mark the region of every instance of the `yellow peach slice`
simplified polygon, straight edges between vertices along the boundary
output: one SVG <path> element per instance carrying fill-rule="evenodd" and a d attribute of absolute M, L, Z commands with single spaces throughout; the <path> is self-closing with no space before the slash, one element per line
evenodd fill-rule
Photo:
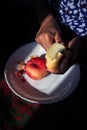
<path fill-rule="evenodd" d="M 47 51 L 45 56 L 46 60 L 46 64 L 47 70 L 53 73 L 57 73 L 58 71 L 59 62 L 63 55 L 62 52 L 66 51 L 65 50 L 65 46 L 63 44 L 59 43 L 54 43 Z"/>

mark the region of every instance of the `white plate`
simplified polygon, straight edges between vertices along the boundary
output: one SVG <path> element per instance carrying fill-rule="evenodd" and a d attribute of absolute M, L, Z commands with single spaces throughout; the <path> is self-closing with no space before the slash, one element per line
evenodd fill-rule
<path fill-rule="evenodd" d="M 29 43 L 17 49 L 9 58 L 6 64 L 4 72 L 5 79 L 7 83 L 10 88 L 15 94 L 21 98 L 30 102 L 37 103 L 50 103 L 57 102 L 61 100 L 62 100 L 70 95 L 75 89 L 78 84 L 80 77 L 80 69 L 78 65 L 76 64 L 70 67 L 70 69 L 65 73 L 61 75 L 57 74 L 51 74 L 46 77 L 42 79 L 37 81 L 32 79 L 28 76 L 25 74 L 20 78 L 19 78 L 15 76 L 16 66 L 18 61 L 23 60 L 26 62 L 28 62 L 27 61 L 31 55 L 35 55 L 40 56 L 44 54 L 45 54 L 45 50 L 38 44 L 35 42 L 31 42 L 33 43 Z M 23 80 L 24 79 L 26 80 Z"/>

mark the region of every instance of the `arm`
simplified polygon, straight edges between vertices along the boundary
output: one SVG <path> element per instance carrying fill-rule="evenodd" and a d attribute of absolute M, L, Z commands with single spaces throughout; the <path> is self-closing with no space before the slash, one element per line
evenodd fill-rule
<path fill-rule="evenodd" d="M 57 42 L 61 42 L 62 40 L 61 32 L 60 28 L 57 23 L 54 17 L 50 14 L 44 19 L 44 20 L 41 25 L 37 33 L 35 38 L 36 42 L 37 42 L 42 45 L 42 46 L 46 51 L 53 43 Z"/>

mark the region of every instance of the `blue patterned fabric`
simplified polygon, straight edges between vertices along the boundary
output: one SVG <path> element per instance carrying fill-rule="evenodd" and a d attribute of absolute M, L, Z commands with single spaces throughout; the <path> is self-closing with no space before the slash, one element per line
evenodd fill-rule
<path fill-rule="evenodd" d="M 54 6 L 53 8 L 59 13 L 61 18 L 61 22 L 62 22 L 68 26 L 78 35 L 82 36 L 87 34 L 87 0 L 52 0 L 54 1 L 49 0 L 49 3 L 53 6 Z M 59 3 L 59 4 L 56 3 L 60 2 Z"/>

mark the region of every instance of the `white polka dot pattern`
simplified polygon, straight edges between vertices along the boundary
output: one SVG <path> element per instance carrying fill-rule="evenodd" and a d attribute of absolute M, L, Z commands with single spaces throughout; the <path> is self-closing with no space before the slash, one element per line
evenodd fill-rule
<path fill-rule="evenodd" d="M 86 35 L 87 33 L 87 0 L 59 0 L 60 3 L 58 7 L 57 8 L 58 3 L 57 5 L 58 0 L 52 0 L 54 1 L 49 0 L 52 6 L 54 6 L 53 8 L 57 11 L 58 11 L 61 17 L 61 21 L 68 26 L 75 32 L 79 35 L 82 36 L 82 35 Z M 54 3 L 51 3 L 52 2 Z"/>

